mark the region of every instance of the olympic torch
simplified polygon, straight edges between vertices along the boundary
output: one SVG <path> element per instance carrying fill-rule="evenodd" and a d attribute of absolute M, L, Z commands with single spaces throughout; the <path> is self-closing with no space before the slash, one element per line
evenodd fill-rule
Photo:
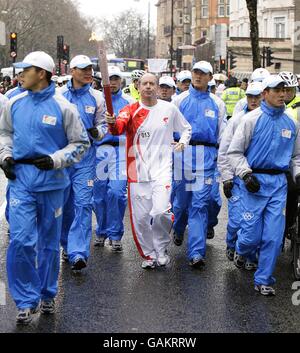
<path fill-rule="evenodd" d="M 113 116 L 113 111 L 112 98 L 111 94 L 109 77 L 108 70 L 106 51 L 104 40 L 97 37 L 95 33 L 96 32 L 93 32 L 89 41 L 96 41 L 97 43 L 98 49 L 98 53 L 99 65 L 102 78 L 102 82 L 107 109 L 108 113 Z"/>

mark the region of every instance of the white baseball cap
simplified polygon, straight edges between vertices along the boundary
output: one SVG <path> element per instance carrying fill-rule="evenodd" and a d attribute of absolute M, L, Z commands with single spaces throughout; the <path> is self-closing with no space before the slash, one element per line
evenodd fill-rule
<path fill-rule="evenodd" d="M 268 70 L 264 68 L 258 68 L 254 70 L 251 76 L 251 81 L 254 82 L 261 82 L 266 78 L 270 76 L 270 74 Z"/>
<path fill-rule="evenodd" d="M 285 87 L 286 83 L 279 75 L 270 75 L 269 77 L 265 78 L 263 82 L 262 83 L 262 90 L 264 90 L 268 88 L 276 88 L 279 84 L 283 83 Z"/>
<path fill-rule="evenodd" d="M 122 78 L 122 73 L 119 67 L 115 66 L 110 66 L 109 65 L 108 70 L 109 77 L 115 76 L 119 76 L 117 77 Z"/>
<path fill-rule="evenodd" d="M 208 85 L 209 87 L 216 86 L 216 82 L 215 79 L 212 79 L 212 80 L 208 82 Z"/>
<path fill-rule="evenodd" d="M 176 85 L 173 79 L 171 78 L 173 77 L 167 76 L 162 76 L 161 78 L 160 76 L 159 82 L 159 86 L 162 85 L 166 85 L 170 87 L 176 88 Z"/>
<path fill-rule="evenodd" d="M 188 80 L 192 80 L 192 76 L 190 71 L 188 70 L 184 70 L 180 72 L 179 73 L 177 77 L 177 80 L 181 82 L 188 79 Z"/>
<path fill-rule="evenodd" d="M 42 51 L 36 51 L 29 54 L 24 58 L 22 62 L 14 63 L 15 68 L 19 68 L 23 69 L 31 67 L 37 67 L 45 70 L 51 73 L 53 73 L 53 72 L 55 68 L 55 64 L 51 56 L 48 54 Z"/>
<path fill-rule="evenodd" d="M 260 82 L 250 82 L 248 86 L 246 91 L 246 95 L 255 95 L 253 96 L 259 95 L 261 94 L 263 90 L 262 87 L 262 83 Z"/>
<path fill-rule="evenodd" d="M 89 57 L 84 55 L 77 55 L 72 59 L 70 63 L 70 67 L 71 69 L 76 68 L 83 69 L 89 66 L 91 66 L 93 65 Z"/>
<path fill-rule="evenodd" d="M 196 63 L 195 63 L 192 69 L 193 70 L 200 70 L 205 73 L 209 73 L 213 74 L 213 70 L 212 66 L 209 62 L 205 61 L 200 61 Z"/>

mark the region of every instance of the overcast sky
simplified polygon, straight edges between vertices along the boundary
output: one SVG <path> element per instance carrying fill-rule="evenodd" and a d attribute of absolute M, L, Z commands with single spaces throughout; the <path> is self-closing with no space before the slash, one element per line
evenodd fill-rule
<path fill-rule="evenodd" d="M 113 16 L 129 8 L 135 9 L 139 12 L 145 14 L 146 20 L 147 22 L 148 6 L 148 2 L 150 1 L 151 26 L 154 27 L 156 26 L 156 9 L 155 5 L 157 2 L 157 0 L 141 0 L 137 1 L 131 0 L 78 0 L 80 7 L 80 11 L 85 14 L 100 18 L 104 16 L 111 18 Z"/>

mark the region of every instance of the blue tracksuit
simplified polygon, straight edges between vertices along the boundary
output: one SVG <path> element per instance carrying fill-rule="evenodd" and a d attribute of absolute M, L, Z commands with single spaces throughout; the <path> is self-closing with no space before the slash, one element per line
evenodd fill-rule
<path fill-rule="evenodd" d="M 59 271 L 59 240 L 61 232 L 64 190 L 69 186 L 69 177 L 67 172 L 64 168 L 80 160 L 89 145 L 88 137 L 83 125 L 75 108 L 62 97 L 55 94 L 55 86 L 52 82 L 50 86 L 39 92 L 24 92 L 11 99 L 0 119 L 0 143 L 2 147 L 0 154 L 0 164 L 6 157 L 12 157 L 16 161 L 23 159 L 33 159 L 43 155 L 50 155 L 54 163 L 54 169 L 49 171 L 41 170 L 32 165 L 18 163 L 15 167 L 16 180 L 9 181 L 10 191 L 9 213 L 10 217 L 10 242 L 7 253 L 7 273 L 10 292 L 18 308 L 31 308 L 36 307 L 40 300 L 48 300 L 54 298 L 57 292 L 57 283 Z"/>
<path fill-rule="evenodd" d="M 189 227 L 188 244 L 188 257 L 190 260 L 196 257 L 205 257 L 206 249 L 206 240 L 208 221 L 208 209 L 216 165 L 217 148 L 213 146 L 188 146 L 182 154 L 174 154 L 173 212 L 175 217 L 174 226 L 175 234 L 182 235 L 187 223 Z M 173 102 L 178 107 L 192 127 L 192 136 L 190 140 L 217 145 L 219 137 L 219 133 L 221 126 L 225 120 L 225 108 L 223 103 L 216 96 L 206 92 L 201 92 L 195 89 L 191 85 L 188 91 L 184 92 L 175 98 Z M 175 134 L 175 141 L 179 136 Z"/>
<path fill-rule="evenodd" d="M 254 276 L 255 284 L 264 285 L 272 285 L 275 281 L 273 274 L 278 256 L 281 248 L 285 224 L 285 211 L 287 187 L 286 177 L 284 173 L 276 175 L 255 173 L 261 185 L 259 192 L 255 193 L 248 192 L 242 180 L 240 184 L 241 208 L 242 215 L 241 226 L 236 245 L 236 252 L 243 256 L 248 256 L 260 246 L 258 268 Z M 292 118 L 285 113 L 285 108 L 273 108 L 263 101 L 261 107 L 248 114 L 238 127 L 227 152 L 229 161 L 235 170 L 235 174 L 242 177 L 254 168 L 287 171 L 293 154 L 293 163 L 299 164 L 299 156 L 300 150 L 298 140 L 294 151 L 294 146 L 298 130 Z"/>
<path fill-rule="evenodd" d="M 9 99 L 10 99 L 26 91 L 26 90 L 19 85 L 18 86 L 6 92 L 5 97 L 6 97 Z M 9 221 L 9 183 L 7 186 L 6 193 L 6 197 L 7 205 L 5 211 L 5 216 L 8 223 Z"/>
<path fill-rule="evenodd" d="M 64 249 L 68 254 L 71 264 L 78 258 L 88 259 L 90 252 L 90 243 L 92 235 L 92 204 L 93 188 L 95 177 L 95 147 L 92 145 L 80 163 L 77 164 L 68 169 L 71 182 L 70 188 L 66 194 L 61 242 Z M 101 92 L 95 90 L 88 84 L 78 89 L 73 89 L 72 79 L 67 85 L 58 90 L 68 101 L 76 105 L 86 130 L 95 126 L 97 126 L 100 138 L 102 139 L 107 130 L 104 121 L 105 105 Z"/>
<path fill-rule="evenodd" d="M 125 135 L 115 136 L 107 133 L 101 141 L 97 142 L 96 159 L 96 181 L 94 187 L 93 206 L 97 221 L 96 236 L 108 238 L 112 240 L 121 240 L 124 232 L 123 220 L 127 203 L 127 192 L 126 194 L 127 181 L 125 159 Z M 120 89 L 116 94 L 112 94 L 112 98 L 114 114 L 118 115 L 120 110 L 125 106 L 135 102 L 132 98 L 126 95 Z"/>

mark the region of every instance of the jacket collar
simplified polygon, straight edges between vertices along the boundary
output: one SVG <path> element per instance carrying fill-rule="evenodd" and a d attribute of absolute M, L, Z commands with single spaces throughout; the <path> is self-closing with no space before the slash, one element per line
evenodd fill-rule
<path fill-rule="evenodd" d="M 189 91 L 190 95 L 196 98 L 201 98 L 203 99 L 208 98 L 210 93 L 208 91 L 204 92 L 197 90 L 192 86 L 192 83 L 189 88 Z"/>
<path fill-rule="evenodd" d="M 69 82 L 68 80 L 67 86 L 69 90 L 73 93 L 77 95 L 82 95 L 89 91 L 90 87 L 91 89 L 91 84 L 87 84 L 77 89 L 76 90 L 73 86 L 73 81 L 72 78 Z"/>
<path fill-rule="evenodd" d="M 33 99 L 36 101 L 42 101 L 47 99 L 55 94 L 55 84 L 53 81 L 49 86 L 42 90 L 37 92 L 33 92 L 29 90 L 28 91 L 28 95 Z"/>
<path fill-rule="evenodd" d="M 286 108 L 285 105 L 279 108 L 272 107 L 269 105 L 264 101 L 262 101 L 261 104 L 261 108 L 263 112 L 267 114 L 272 116 L 277 117 L 283 114 Z"/>
<path fill-rule="evenodd" d="M 120 99 L 122 95 L 122 91 L 120 88 L 119 91 L 117 93 L 113 93 L 112 95 L 112 99 L 115 100 L 119 99 L 119 97 Z"/>

